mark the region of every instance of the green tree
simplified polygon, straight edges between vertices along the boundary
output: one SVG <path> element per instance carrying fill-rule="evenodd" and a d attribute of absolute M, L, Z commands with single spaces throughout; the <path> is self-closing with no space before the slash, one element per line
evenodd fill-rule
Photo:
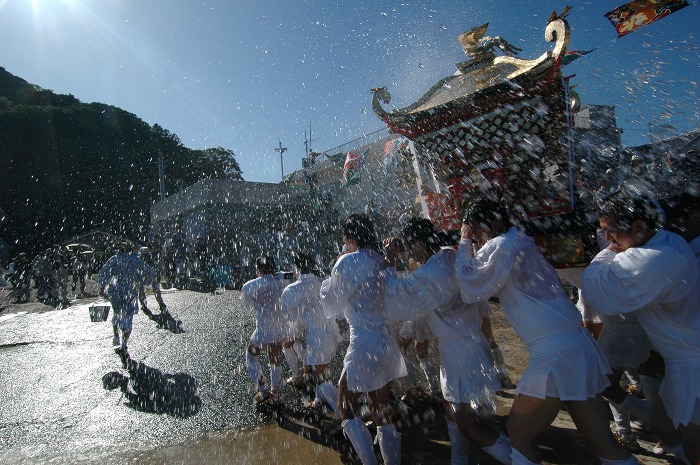
<path fill-rule="evenodd" d="M 60 95 L 28 83 L 0 68 L 0 166 L 3 170 L 0 176 L 0 211 L 4 212 L 0 227 L 0 239 L 15 246 L 18 251 L 37 252 L 54 242 L 62 242 L 88 230 L 99 228 L 137 241 L 143 239 L 148 228 L 151 206 L 159 197 L 158 152 L 164 155 L 166 193 L 173 194 L 178 183 L 186 186 L 206 178 L 241 179 L 241 173 L 232 151 L 219 147 L 213 149 L 195 150 L 185 147 L 176 135 L 156 124 L 151 126 L 136 116 L 116 107 L 99 103 L 84 104 L 71 95 Z"/>

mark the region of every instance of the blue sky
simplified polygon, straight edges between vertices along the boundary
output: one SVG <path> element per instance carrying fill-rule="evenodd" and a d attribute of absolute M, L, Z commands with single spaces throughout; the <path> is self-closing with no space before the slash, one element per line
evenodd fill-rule
<path fill-rule="evenodd" d="M 42 88 L 73 95 L 84 102 L 101 102 L 121 107 L 151 124 L 157 123 L 176 134 L 190 148 L 222 146 L 235 152 L 246 180 L 272 182 L 281 180 L 278 140 L 285 146 L 285 173 L 298 169 L 305 154 L 304 135 L 311 125 L 314 150 L 324 151 L 384 126 L 371 110 L 371 88 L 386 85 L 394 98 L 390 107 L 401 108 L 413 102 L 441 78 L 455 72 L 454 64 L 466 59 L 455 37 L 471 27 L 491 22 L 487 35 L 499 35 L 523 49 L 518 57 L 533 59 L 552 46 L 542 39 L 548 16 L 554 10 L 561 11 L 567 2 L 408 0 L 303 1 L 239 0 L 0 0 L 0 67 Z M 696 3 L 619 40 L 604 14 L 625 1 L 594 0 L 569 3 L 574 6 L 569 16 L 572 34 L 569 50 L 599 49 L 565 68 L 565 74 L 577 74 L 573 80 L 584 104 L 615 105 L 625 145 L 638 145 L 649 141 L 649 126 L 673 125 L 678 133 L 700 127 L 700 107 L 697 86 L 700 76 L 700 10 Z"/>

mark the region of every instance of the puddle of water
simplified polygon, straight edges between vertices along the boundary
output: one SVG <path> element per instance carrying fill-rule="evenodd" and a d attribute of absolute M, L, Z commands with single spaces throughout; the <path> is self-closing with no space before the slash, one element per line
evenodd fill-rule
<path fill-rule="evenodd" d="M 220 433 L 210 433 L 190 441 L 137 454 L 130 457 L 121 456 L 122 462 L 139 465 L 178 464 L 197 463 L 209 465 L 229 464 L 246 465 L 279 464 L 338 465 L 343 464 L 337 452 L 308 440 L 277 426 L 271 425 L 252 430 Z"/>

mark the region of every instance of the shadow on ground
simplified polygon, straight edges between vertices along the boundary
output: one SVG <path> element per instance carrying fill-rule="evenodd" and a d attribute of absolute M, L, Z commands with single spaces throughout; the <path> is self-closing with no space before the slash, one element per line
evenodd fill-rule
<path fill-rule="evenodd" d="M 159 329 L 165 329 L 175 334 L 177 334 L 185 332 L 182 326 L 182 321 L 174 318 L 170 312 L 161 312 L 155 315 L 149 308 L 142 308 L 142 311 L 148 318 L 156 323 Z"/>
<path fill-rule="evenodd" d="M 174 417 L 185 418 L 195 415 L 200 411 L 202 402 L 197 393 L 197 380 L 189 374 L 181 373 L 169 374 L 148 366 L 144 363 L 127 358 L 126 365 L 128 376 L 116 371 L 105 374 L 102 379 L 104 389 L 112 390 L 119 388 L 127 399 L 127 406 L 142 412 L 160 414 L 166 414 Z"/>

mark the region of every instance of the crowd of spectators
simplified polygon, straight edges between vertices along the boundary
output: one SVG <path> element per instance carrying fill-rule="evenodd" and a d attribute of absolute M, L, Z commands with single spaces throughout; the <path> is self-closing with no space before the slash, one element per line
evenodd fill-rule
<path fill-rule="evenodd" d="M 32 258 L 24 252 L 17 254 L 9 265 L 2 272 L 2 279 L 0 283 L 4 286 L 9 284 L 12 288 L 11 296 L 16 303 L 28 302 L 32 297 L 32 289 L 36 289 L 35 299 L 51 306 L 66 306 L 70 304 L 71 298 L 80 298 L 86 295 L 86 280 L 94 264 L 92 251 L 81 249 L 71 249 L 66 246 L 54 244 Z"/>

